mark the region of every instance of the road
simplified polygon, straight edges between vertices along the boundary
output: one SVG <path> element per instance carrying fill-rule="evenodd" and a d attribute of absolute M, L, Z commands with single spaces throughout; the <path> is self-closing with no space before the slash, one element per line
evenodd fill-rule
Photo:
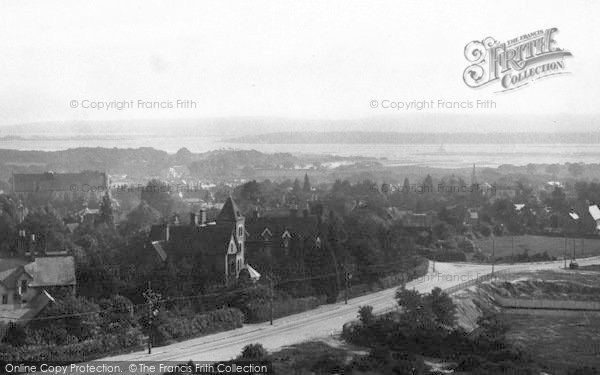
<path fill-rule="evenodd" d="M 252 343 L 260 343 L 268 350 L 272 351 L 290 345 L 339 333 L 344 323 L 356 319 L 359 306 L 372 305 L 376 313 L 392 308 L 395 304 L 394 296 L 396 287 L 348 300 L 347 306 L 343 302 L 330 305 L 323 305 L 316 309 L 274 320 L 272 327 L 269 323 L 248 324 L 241 328 L 189 340 L 162 347 L 154 348 L 150 356 L 145 352 L 138 352 L 106 358 L 98 361 L 207 361 L 227 360 L 238 356 L 245 345 Z M 423 293 L 437 287 L 444 289 L 467 283 L 490 273 L 492 268 L 489 264 L 447 263 L 435 262 L 436 272 L 433 272 L 431 262 L 428 274 L 407 284 L 407 288 L 413 288 Z M 528 270 L 557 269 L 563 267 L 563 261 L 532 263 L 510 265 L 504 264 L 495 266 L 495 271 L 508 272 L 516 272 Z M 600 257 L 578 259 L 579 265 L 600 264 Z"/>

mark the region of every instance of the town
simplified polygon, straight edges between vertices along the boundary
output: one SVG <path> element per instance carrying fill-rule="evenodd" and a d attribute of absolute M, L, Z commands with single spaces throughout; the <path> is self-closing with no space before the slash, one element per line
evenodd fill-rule
<path fill-rule="evenodd" d="M 587 179 L 600 173 L 600 166 L 581 164 L 488 168 L 476 167 L 451 171 L 419 170 L 388 167 L 371 160 L 344 160 L 333 167 L 316 167 L 289 154 L 267 169 L 271 155 L 230 150 L 203 155 L 183 150 L 163 161 L 152 159 L 158 166 L 142 186 L 143 176 L 130 177 L 127 165 L 117 173 L 95 170 L 31 171 L 40 165 L 6 171 L 0 200 L 0 309 L 2 360 L 51 358 L 78 362 L 163 345 L 284 317 L 391 288 L 398 288 L 419 278 L 435 284 L 477 282 L 496 267 L 534 262 L 555 262 L 574 273 L 587 258 L 600 255 L 600 185 Z M 443 269 L 445 262 L 468 262 L 479 266 L 477 276 L 431 274 L 431 266 Z M 141 185 L 142 189 L 122 189 L 128 184 Z M 223 180 L 213 177 L 216 170 Z M 145 170 L 142 163 L 135 170 Z"/>

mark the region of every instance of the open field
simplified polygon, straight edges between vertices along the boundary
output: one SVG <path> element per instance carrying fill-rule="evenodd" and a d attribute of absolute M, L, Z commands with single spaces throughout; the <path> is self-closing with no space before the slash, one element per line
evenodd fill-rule
<path fill-rule="evenodd" d="M 524 235 L 522 236 L 514 236 L 514 254 L 522 254 L 526 249 L 530 256 L 536 253 L 548 252 L 549 255 L 562 259 L 565 251 L 565 239 L 562 237 L 556 237 L 532 235 Z M 600 255 L 600 239 L 584 239 L 582 248 L 582 239 L 567 238 L 567 258 L 570 259 L 573 255 L 573 250 L 575 246 L 575 255 L 577 258 L 587 256 Z M 504 257 L 511 256 L 513 249 L 511 236 L 502 236 L 500 237 L 495 237 L 495 257 Z M 484 254 L 491 255 L 493 241 L 490 237 L 485 239 L 474 240 L 475 246 L 479 248 Z"/>
<path fill-rule="evenodd" d="M 520 315 L 506 315 L 510 328 L 508 335 L 509 339 L 531 352 L 534 358 L 551 369 L 553 374 L 563 374 L 568 367 L 599 366 L 600 362 L 600 315 L 588 314 L 585 316 L 575 317 L 542 316 Z"/>

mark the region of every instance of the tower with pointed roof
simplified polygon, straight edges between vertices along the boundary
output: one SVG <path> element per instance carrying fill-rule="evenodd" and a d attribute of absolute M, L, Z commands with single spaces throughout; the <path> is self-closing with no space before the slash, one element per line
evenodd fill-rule
<path fill-rule="evenodd" d="M 232 226 L 233 237 L 239 250 L 238 263 L 240 258 L 242 263 L 236 266 L 238 272 L 244 266 L 245 244 L 245 219 L 235 201 L 230 197 L 228 197 L 224 205 L 216 219 L 216 224 L 220 226 Z"/>

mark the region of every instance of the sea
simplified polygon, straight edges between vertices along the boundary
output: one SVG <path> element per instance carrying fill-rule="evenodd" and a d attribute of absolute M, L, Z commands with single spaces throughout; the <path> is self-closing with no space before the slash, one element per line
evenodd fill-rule
<path fill-rule="evenodd" d="M 312 144 L 228 143 L 217 137 L 211 136 L 199 137 L 138 135 L 134 136 L 101 137 L 0 139 L 0 149 L 55 151 L 81 147 L 124 148 L 150 147 L 172 153 L 184 147 L 195 153 L 224 149 L 255 150 L 266 153 L 275 153 L 284 152 L 300 155 L 316 154 L 321 155 L 335 155 L 347 157 L 359 156 L 376 158 L 386 165 L 403 165 L 426 166 L 438 168 L 464 168 L 475 164 L 480 167 L 495 167 L 505 164 L 516 165 L 566 163 L 600 163 L 600 145 L 596 144 L 384 144 Z"/>

